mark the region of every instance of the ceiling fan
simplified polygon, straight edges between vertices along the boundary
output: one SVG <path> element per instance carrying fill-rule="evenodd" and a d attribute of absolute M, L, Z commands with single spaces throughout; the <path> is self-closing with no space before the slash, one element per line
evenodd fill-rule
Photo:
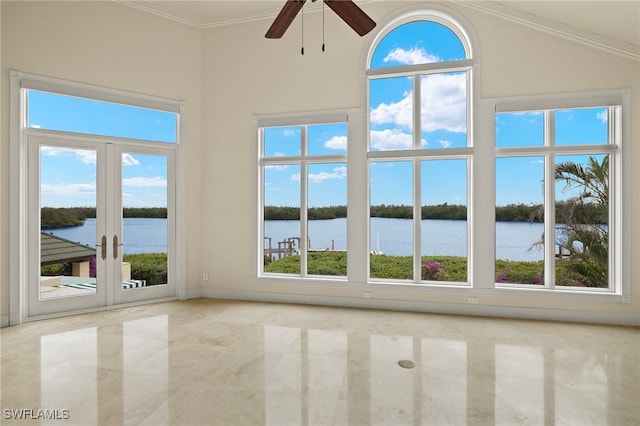
<path fill-rule="evenodd" d="M 363 36 L 372 30 L 377 25 L 370 17 L 351 0 L 323 0 L 325 4 L 335 12 L 348 25 L 357 33 L 361 36 Z M 269 29 L 265 35 L 266 38 L 274 39 L 281 38 L 302 8 L 306 0 L 287 0 L 285 4 L 277 16 Z"/>

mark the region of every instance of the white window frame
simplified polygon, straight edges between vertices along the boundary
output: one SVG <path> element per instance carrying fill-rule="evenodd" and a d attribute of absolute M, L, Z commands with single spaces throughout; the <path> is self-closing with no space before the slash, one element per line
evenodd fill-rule
<path fill-rule="evenodd" d="M 186 269 L 185 186 L 183 176 L 185 157 L 183 153 L 183 147 L 186 142 L 186 102 L 145 95 L 26 73 L 18 71 L 10 71 L 10 155 L 11 163 L 10 174 L 12 181 L 10 193 L 10 258 L 9 262 L 10 276 L 9 325 L 16 325 L 28 320 L 26 290 L 28 271 L 28 159 L 27 138 L 30 133 L 37 133 L 39 129 L 28 129 L 27 124 L 27 90 L 37 90 L 101 101 L 177 113 L 177 134 L 175 143 L 157 142 L 149 142 L 167 148 L 174 146 L 176 154 L 176 219 L 175 223 L 176 243 L 175 258 L 176 296 L 180 301 L 187 298 L 186 281 Z M 50 131 L 55 134 L 65 134 L 66 132 Z M 66 133 L 71 136 L 80 134 Z M 117 305 L 106 307 L 112 309 Z M 95 134 L 88 137 L 95 138 Z M 50 132 L 44 130 L 40 133 Z"/>
<path fill-rule="evenodd" d="M 332 284 L 344 286 L 347 280 L 352 262 L 350 254 L 348 258 L 347 276 L 326 276 L 308 275 L 307 270 L 307 244 L 300 244 L 301 257 L 300 262 L 300 274 L 264 273 L 264 168 L 271 165 L 286 164 L 300 164 L 301 168 L 300 193 L 300 241 L 307 241 L 307 226 L 302 226 L 307 220 L 307 164 L 347 163 L 347 206 L 351 197 L 353 182 L 351 175 L 351 151 L 354 147 L 353 141 L 356 137 L 356 131 L 352 128 L 357 127 L 359 111 L 348 109 L 346 110 L 324 111 L 301 113 L 264 115 L 254 117 L 254 125 L 258 142 L 257 147 L 257 174 L 256 178 L 258 191 L 257 214 L 255 233 L 257 237 L 254 263 L 254 276 L 256 280 L 265 283 L 274 283 L 291 280 L 312 284 L 320 283 L 323 285 Z M 307 148 L 307 139 L 305 134 L 301 135 L 302 151 L 299 156 L 269 157 L 264 157 L 264 129 L 271 127 L 304 126 L 333 123 L 347 123 L 347 153 L 334 155 L 308 155 Z M 353 216 L 350 208 L 347 208 L 347 251 L 351 252 L 352 247 L 349 217 Z"/>
<path fill-rule="evenodd" d="M 325 289 L 336 288 L 329 297 L 345 295 L 342 289 L 348 289 L 347 294 L 365 297 L 365 293 L 376 289 L 418 291 L 453 297 L 500 297 L 507 301 L 512 299 L 521 304 L 524 291 L 527 298 L 541 302 L 581 302 L 631 303 L 631 239 L 627 231 L 631 224 L 631 178 L 629 150 L 630 132 L 630 94 L 629 90 L 486 99 L 482 99 L 471 90 L 479 86 L 480 64 L 478 44 L 470 25 L 457 13 L 439 5 L 428 4 L 408 7 L 378 24 L 379 31 L 369 36 L 362 51 L 361 64 L 362 93 L 361 108 L 336 112 L 347 114 L 348 130 L 348 258 L 347 281 L 296 276 L 261 276 L 262 230 L 262 201 L 259 157 L 256 153 L 255 181 L 257 187 L 254 258 L 254 282 L 261 285 L 260 291 L 281 294 L 275 300 L 282 300 L 282 293 L 292 291 L 287 285 L 321 287 Z M 468 280 L 471 286 L 427 285 L 369 280 L 369 159 L 388 155 L 381 152 L 369 153 L 369 78 L 378 76 L 378 68 L 367 76 L 367 71 L 375 46 L 389 31 L 404 23 L 435 16 L 457 23 L 460 33 L 469 43 L 472 61 L 461 65 L 470 67 L 470 79 L 468 125 L 469 146 L 455 155 L 469 157 L 468 221 L 474 221 L 469 236 Z M 619 234 L 615 238 L 615 249 L 618 253 L 615 292 L 566 291 L 533 288 L 495 287 L 495 216 L 496 180 L 495 115 L 496 111 L 574 108 L 591 105 L 622 105 L 622 118 L 620 126 L 621 144 L 615 152 L 619 162 L 615 170 L 617 182 L 615 198 L 619 204 L 615 218 Z M 255 116 L 253 120 L 257 142 L 260 126 L 282 126 L 292 124 L 311 124 L 312 117 L 328 113 L 318 112 Z M 300 301 L 299 297 L 289 294 L 284 300 Z M 413 155 L 415 151 L 407 150 L 404 155 Z M 396 67 L 393 71 L 413 71 L 412 69 L 402 70 Z M 450 155 L 455 151 L 445 151 Z"/>
<path fill-rule="evenodd" d="M 511 284 L 495 284 L 496 291 L 501 292 L 525 291 L 551 295 L 557 297 L 563 294 L 571 298 L 583 298 L 587 300 L 615 300 L 625 303 L 630 303 L 631 243 L 629 233 L 624 231 L 630 228 L 631 194 L 630 187 L 631 177 L 628 150 L 630 134 L 630 90 L 625 90 L 507 98 L 483 101 L 483 109 L 492 111 L 492 122 L 495 127 L 495 114 L 500 113 L 532 111 L 541 112 L 587 108 L 610 107 L 616 110 L 609 118 L 609 145 L 551 146 L 502 148 L 494 147 L 493 163 L 495 167 L 495 158 L 514 156 L 544 156 L 547 160 L 558 154 L 588 154 L 593 153 L 610 154 L 610 171 L 609 182 L 611 197 L 609 209 L 610 226 L 609 239 L 609 288 L 603 289 L 555 286 L 554 272 L 545 267 L 545 287 Z M 552 216 L 555 197 L 555 184 L 554 165 L 545 160 L 545 217 Z M 545 247 L 545 264 L 554 257 L 553 245 L 549 241 Z M 554 235 L 553 221 L 545 221 L 545 235 Z M 495 141 L 495 129 L 491 129 L 492 136 L 491 140 Z M 493 169 L 494 189 L 495 190 L 495 169 Z M 495 207 L 495 192 L 492 203 Z"/>
<path fill-rule="evenodd" d="M 455 288 L 468 288 L 472 286 L 473 264 L 473 234 L 474 230 L 472 192 L 474 147 L 473 138 L 475 86 L 474 82 L 478 61 L 473 57 L 477 50 L 475 37 L 466 29 L 470 27 L 462 17 L 447 9 L 431 5 L 428 9 L 423 6 L 419 8 L 411 7 L 384 23 L 368 47 L 364 71 L 367 109 L 370 104 L 370 81 L 377 79 L 404 76 L 413 77 L 413 123 L 412 127 L 413 145 L 412 150 L 384 151 L 367 151 L 368 171 L 370 164 L 381 161 L 413 161 L 413 261 L 412 280 L 396 281 L 370 277 L 370 257 L 367 258 L 367 281 L 372 284 L 393 283 L 398 285 Z M 421 281 L 421 245 L 422 234 L 420 225 L 421 221 L 421 173 L 422 161 L 431 159 L 466 159 L 467 163 L 467 282 L 455 282 Z M 423 76 L 432 74 L 464 72 L 466 76 L 466 92 L 467 96 L 466 115 L 466 128 L 467 146 L 463 148 L 423 149 L 421 145 L 421 85 Z M 378 45 L 388 34 L 401 26 L 413 22 L 433 22 L 444 26 L 452 31 L 458 38 L 465 52 L 466 59 L 462 60 L 380 68 L 370 68 L 371 61 Z M 367 147 L 370 147 L 371 122 L 367 118 Z M 367 240 L 370 247 L 370 231 Z"/>

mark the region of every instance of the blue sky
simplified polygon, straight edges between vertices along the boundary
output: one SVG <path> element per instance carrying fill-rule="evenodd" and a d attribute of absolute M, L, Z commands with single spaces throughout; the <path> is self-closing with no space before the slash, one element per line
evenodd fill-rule
<path fill-rule="evenodd" d="M 177 123 L 175 114 L 165 112 L 34 91 L 29 91 L 28 127 L 98 135 L 150 140 L 171 143 L 176 141 Z M 97 152 L 93 150 L 52 144 L 40 146 L 41 177 L 40 193 L 41 207 L 96 207 Z M 151 155 L 132 152 L 122 154 L 122 201 L 124 207 L 167 207 L 167 157 L 159 155 Z"/>
<path fill-rule="evenodd" d="M 172 143 L 176 141 L 177 123 L 175 114 L 77 98 L 30 91 L 29 123 L 30 127 Z M 468 97 L 465 72 L 421 75 L 421 121 L 420 146 L 424 149 L 466 147 L 468 134 L 466 101 Z M 46 147 L 41 150 L 42 169 L 41 205 L 57 207 L 95 205 L 96 170 L 95 153 L 89 150 Z M 376 79 L 370 82 L 370 150 L 376 151 L 412 149 L 413 85 L 411 77 Z M 380 42 L 371 60 L 372 68 L 397 66 L 465 59 L 463 45 L 449 29 L 434 23 L 409 23 L 391 32 Z M 123 201 L 126 206 L 166 206 L 167 165 L 164 157 L 128 153 L 123 156 Z M 520 158 L 499 158 L 496 163 L 496 200 L 498 205 L 515 203 L 536 204 L 542 202 L 543 157 L 528 156 Z M 467 204 L 467 165 L 465 160 L 430 160 L 422 162 L 421 196 L 423 204 Z M 608 143 L 607 112 L 605 107 L 555 112 L 555 144 L 563 145 Z M 413 204 L 412 161 L 380 162 L 370 165 L 371 204 Z M 497 114 L 495 122 L 497 148 L 542 146 L 544 142 L 544 116 L 541 111 Z M 308 203 L 310 207 L 347 204 L 347 162 L 327 164 L 310 164 L 308 172 Z M 267 166 L 265 173 L 265 205 L 300 206 L 300 167 L 292 163 Z M 347 155 L 347 124 L 322 124 L 308 127 L 308 154 L 313 155 Z M 300 126 L 266 128 L 264 153 L 265 157 L 298 156 L 302 151 Z M 573 160 L 585 161 L 584 155 Z"/>
<path fill-rule="evenodd" d="M 465 73 L 453 72 L 421 76 L 421 149 L 467 147 L 467 86 Z M 369 110 L 371 127 L 369 144 L 372 151 L 404 150 L 413 148 L 413 87 L 412 78 L 402 76 L 371 80 Z M 379 43 L 371 59 L 371 68 L 399 66 L 464 59 L 466 54 L 457 36 L 447 28 L 435 23 L 409 23 L 391 32 Z M 496 205 L 518 203 L 537 204 L 542 202 L 543 157 L 523 157 L 519 158 L 499 158 L 496 163 Z M 422 162 L 421 196 L 423 205 L 440 204 L 467 204 L 467 165 L 465 160 L 431 160 Z M 607 109 L 601 108 L 554 112 L 556 145 L 592 144 L 608 143 Z M 413 166 L 411 161 L 381 162 L 372 163 L 370 170 L 370 204 L 413 204 Z M 495 124 L 497 148 L 544 146 L 544 116 L 541 111 L 497 114 Z M 268 168 L 265 174 L 265 205 L 299 206 L 299 167 L 281 165 Z M 328 163 L 323 170 L 321 179 L 310 171 L 309 180 L 309 193 L 325 195 L 308 204 L 313 207 L 317 201 L 325 205 L 341 204 L 346 195 L 346 173 L 337 173 Z M 265 156 L 300 155 L 300 131 L 296 128 L 271 128 L 265 134 Z M 327 125 L 324 131 L 309 132 L 310 144 L 316 147 L 323 146 L 310 153 L 323 154 L 344 154 L 346 145 L 346 128 L 342 134 Z M 558 160 L 585 162 L 587 157 L 563 157 Z M 562 193 L 562 186 L 557 186 L 557 198 L 565 198 L 570 195 Z M 492 141 L 476 141 L 476 143 L 495 143 Z"/>

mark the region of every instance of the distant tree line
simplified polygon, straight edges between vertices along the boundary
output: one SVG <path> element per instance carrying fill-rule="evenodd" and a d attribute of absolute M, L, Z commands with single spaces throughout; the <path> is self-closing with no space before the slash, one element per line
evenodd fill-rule
<path fill-rule="evenodd" d="M 81 226 L 87 218 L 96 218 L 96 209 L 91 207 L 81 207 L 61 208 L 43 207 L 41 210 L 41 228 L 53 228 Z M 153 207 L 151 208 L 123 208 L 123 218 L 167 218 L 167 209 L 163 207 Z"/>
<path fill-rule="evenodd" d="M 521 203 L 495 207 L 496 221 L 525 222 L 544 222 L 544 209 L 541 204 L 535 205 Z M 444 203 L 437 205 L 421 206 L 421 219 L 467 220 L 467 206 Z M 413 207 L 405 205 L 382 205 L 370 206 L 370 217 L 409 219 L 413 217 Z M 264 206 L 264 220 L 300 220 L 300 207 Z M 308 209 L 308 220 L 321 219 L 345 218 L 347 213 L 347 206 L 330 206 L 326 207 L 313 207 Z M 600 206 L 594 205 L 582 205 L 583 215 L 587 215 L 594 221 L 605 224 L 609 213 Z M 556 205 L 556 223 L 563 223 L 569 209 L 575 210 L 575 206 L 560 200 Z"/>
<path fill-rule="evenodd" d="M 88 217 L 95 217 L 95 208 L 85 208 L 81 207 L 65 208 L 59 208 L 43 207 L 41 210 L 41 227 L 44 228 L 70 227 L 77 226 L 81 226 Z"/>

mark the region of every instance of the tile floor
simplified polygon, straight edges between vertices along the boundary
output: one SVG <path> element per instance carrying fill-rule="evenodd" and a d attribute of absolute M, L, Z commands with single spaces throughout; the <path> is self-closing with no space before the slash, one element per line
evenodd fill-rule
<path fill-rule="evenodd" d="M 108 425 L 407 425 L 640 425 L 640 328 L 527 321 L 277 304 L 266 304 L 198 299 L 184 302 L 169 302 L 28 323 L 0 330 L 1 378 L 0 388 L 1 424 Z M 405 360 L 415 368 L 402 368 L 398 362 Z"/>

